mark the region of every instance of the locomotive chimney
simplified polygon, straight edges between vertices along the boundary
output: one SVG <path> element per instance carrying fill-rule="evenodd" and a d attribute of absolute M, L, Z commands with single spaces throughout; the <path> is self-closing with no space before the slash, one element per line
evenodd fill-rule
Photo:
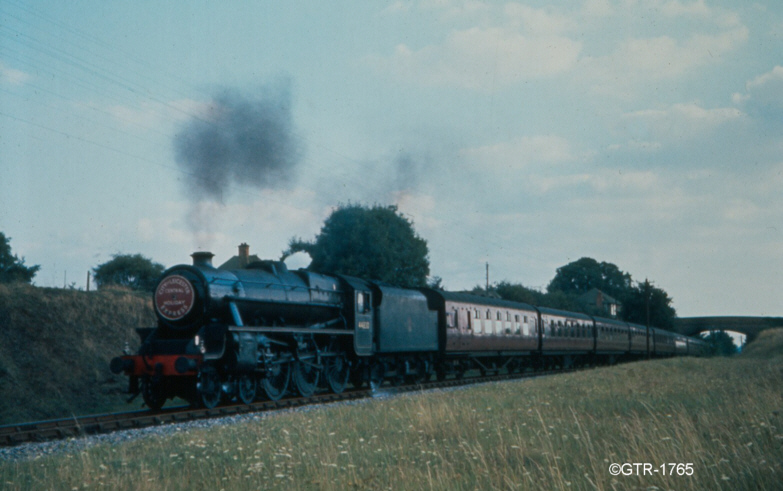
<path fill-rule="evenodd" d="M 214 256 L 214 254 L 210 252 L 195 252 L 191 255 L 193 262 L 193 266 L 213 267 L 212 263 L 212 259 Z"/>
<path fill-rule="evenodd" d="M 238 246 L 238 258 L 240 263 L 240 267 L 245 268 L 249 263 L 249 246 L 247 243 L 243 243 Z"/>

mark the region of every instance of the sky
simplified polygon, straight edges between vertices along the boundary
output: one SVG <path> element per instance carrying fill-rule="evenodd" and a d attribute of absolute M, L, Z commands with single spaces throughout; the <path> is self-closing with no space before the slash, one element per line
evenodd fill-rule
<path fill-rule="evenodd" d="M 244 241 L 258 257 L 279 258 L 293 236 L 312 240 L 333 208 L 346 203 L 396 205 L 429 244 L 430 272 L 452 291 L 484 284 L 488 262 L 491 282 L 512 281 L 543 290 L 560 267 L 585 256 L 614 264 L 640 282 L 648 279 L 669 293 L 679 316 L 724 315 L 781 316 L 783 311 L 783 3 L 776 1 L 605 0 L 496 2 L 437 0 L 373 2 L 263 1 L 69 1 L 3 0 L 0 4 L 0 228 L 26 265 L 41 265 L 35 285 L 85 287 L 88 271 L 118 254 L 141 254 L 166 266 L 189 262 L 192 251 L 211 250 L 218 265 L 235 254 Z M 306 266 L 306 258 L 294 256 L 290 267 Z"/>

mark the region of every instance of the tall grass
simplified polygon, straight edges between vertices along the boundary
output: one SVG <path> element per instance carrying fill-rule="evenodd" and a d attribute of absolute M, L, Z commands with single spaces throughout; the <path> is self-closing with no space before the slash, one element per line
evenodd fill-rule
<path fill-rule="evenodd" d="M 268 489 L 381 490 L 566 489 L 583 490 L 646 489 L 780 489 L 783 478 L 783 334 L 767 333 L 756 341 L 767 346 L 761 354 L 728 359 L 677 359 L 636 363 L 520 382 L 486 385 L 458 391 L 427 393 L 285 414 L 217 429 L 182 431 L 169 437 L 149 437 L 122 445 L 93 447 L 80 453 L 41 458 L 34 461 L 0 464 L 0 486 L 10 489 Z M 611 476 L 609 469 L 611 463 L 649 463 L 660 471 L 654 475 Z M 660 464 L 692 463 L 693 476 L 661 476 Z"/>
<path fill-rule="evenodd" d="M 24 284 L 1 284 L 0 289 L 0 392 L 0 425 L 125 409 L 137 409 L 140 404 L 129 407 L 120 393 L 127 388 L 127 378 L 113 375 L 109 369 L 109 361 L 122 353 L 126 343 L 134 350 L 139 343 L 134 327 L 152 326 L 156 322 L 150 295 L 119 289 L 103 289 L 91 292 L 35 287 Z"/>

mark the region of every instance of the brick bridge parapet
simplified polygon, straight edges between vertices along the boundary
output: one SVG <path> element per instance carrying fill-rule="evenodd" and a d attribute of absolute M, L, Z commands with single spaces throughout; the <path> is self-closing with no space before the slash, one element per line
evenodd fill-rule
<path fill-rule="evenodd" d="M 697 317 L 677 318 L 674 322 L 674 330 L 682 334 L 693 336 L 701 332 L 717 330 L 739 332 L 748 336 L 747 342 L 749 342 L 756 338 L 760 332 L 766 329 L 777 328 L 783 328 L 783 317 L 757 317 L 735 316 L 718 316 L 716 317 Z"/>

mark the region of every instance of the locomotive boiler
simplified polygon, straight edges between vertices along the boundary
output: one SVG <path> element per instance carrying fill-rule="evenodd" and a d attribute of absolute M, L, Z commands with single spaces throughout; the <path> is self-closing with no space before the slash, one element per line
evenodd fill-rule
<path fill-rule="evenodd" d="M 244 269 L 224 270 L 213 267 L 210 253 L 194 253 L 192 265 L 177 265 L 164 272 L 156 288 L 153 299 L 158 327 L 137 329 L 142 340 L 138 354 L 113 359 L 111 369 L 117 373 L 124 372 L 130 376 L 131 392 L 141 393 L 147 406 L 158 410 L 168 398 L 178 397 L 210 407 L 216 405 L 224 394 L 233 395 L 246 402 L 253 400 L 259 387 L 273 400 L 283 396 L 291 379 L 300 394 L 309 395 L 315 390 L 321 373 L 325 374 L 327 384 L 340 391 L 347 381 L 347 347 L 353 340 L 353 332 L 347 329 L 343 280 L 302 270 L 290 272 L 283 262 L 260 261 L 250 264 Z"/>

